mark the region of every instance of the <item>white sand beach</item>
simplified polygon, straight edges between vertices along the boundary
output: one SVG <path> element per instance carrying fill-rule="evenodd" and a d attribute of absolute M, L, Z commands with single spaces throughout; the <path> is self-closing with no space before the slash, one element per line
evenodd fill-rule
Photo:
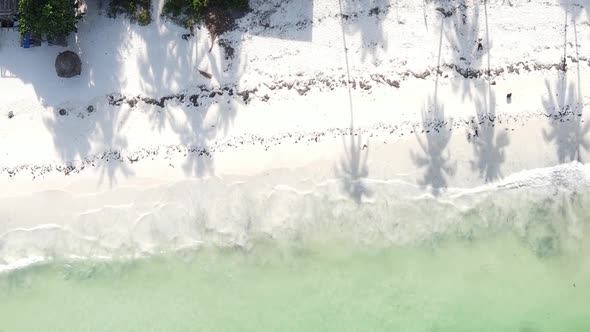
<path fill-rule="evenodd" d="M 85 14 L 65 47 L 46 44 L 24 49 L 17 30 L 0 29 L 0 332 L 93 332 L 282 331 L 535 332 L 590 331 L 590 163 L 590 93 L 590 0 L 249 0 L 249 10 L 237 19 L 210 13 L 203 20 L 235 19 L 232 29 L 216 35 L 214 25 L 200 24 L 191 32 L 160 16 L 166 0 L 152 0 L 152 22 L 142 27 L 123 15 L 112 19 L 107 13 L 114 0 L 86 0 Z M 67 50 L 77 53 L 82 63 L 81 74 L 70 78 L 57 77 L 55 58 Z M 11 0 L 0 1 L 0 15 Z M 138 8 L 137 1 L 118 1 Z"/>
<path fill-rule="evenodd" d="M 588 115 L 590 76 L 590 4 L 583 0 L 537 2 L 517 1 L 468 1 L 468 7 L 449 7 L 436 1 L 361 1 L 251 0 L 252 11 L 237 21 L 237 28 L 220 36 L 213 46 L 205 27 L 198 27 L 193 38 L 181 38 L 187 31 L 159 17 L 163 1 L 154 4 L 154 22 L 144 27 L 105 16 L 95 2 L 90 3 L 76 33 L 69 37 L 69 46 L 19 47 L 18 31 L 0 31 L 0 270 L 57 257 L 104 257 L 175 250 L 211 242 L 245 246 L 251 238 L 264 234 L 278 237 L 303 227 L 317 216 L 379 215 L 391 200 L 446 202 L 467 206 L 488 199 L 489 193 L 521 187 L 552 186 L 569 191 L 584 190 L 590 181 L 586 160 L 589 152 Z M 68 79 L 56 77 L 53 66 L 54 57 L 68 48 L 80 54 L 83 64 L 81 76 Z M 434 228 L 411 226 L 399 217 L 402 230 L 386 235 L 394 243 L 413 242 L 453 224 L 452 218 Z M 233 56 L 219 44 L 219 39 L 233 50 Z M 198 69 L 211 74 L 211 80 L 198 73 Z M 295 218 L 291 209 L 299 209 L 302 214 Z"/>

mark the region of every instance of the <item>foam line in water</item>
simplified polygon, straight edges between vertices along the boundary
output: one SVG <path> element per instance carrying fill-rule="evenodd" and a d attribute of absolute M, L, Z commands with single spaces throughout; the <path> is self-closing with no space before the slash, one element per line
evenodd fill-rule
<path fill-rule="evenodd" d="M 131 203 L 118 205 L 109 203 L 109 192 L 81 195 L 63 192 L 54 196 L 44 193 L 10 199 L 10 203 L 0 202 L 0 206 L 31 206 L 37 197 L 45 196 L 51 203 L 32 214 L 26 209 L 0 209 L 0 216 L 5 228 L 0 236 L 0 270 L 7 270 L 24 266 L 22 262 L 36 262 L 73 257 L 136 257 L 200 246 L 247 247 L 259 238 L 271 238 L 277 241 L 305 241 L 313 239 L 340 237 L 356 243 L 379 243 L 385 245 L 410 245 L 430 243 L 444 237 L 476 237 L 499 231 L 513 232 L 530 244 L 531 250 L 539 252 L 557 250 L 585 234 L 585 225 L 590 218 L 584 206 L 590 203 L 589 167 L 578 162 L 553 167 L 526 171 L 511 175 L 500 181 L 474 188 L 449 188 L 436 198 L 414 185 L 395 179 L 374 179 L 370 181 L 372 193 L 370 200 L 358 203 L 342 195 L 339 181 L 328 180 L 312 185 L 260 183 L 253 179 L 225 184 L 218 179 L 198 181 L 184 181 L 153 188 L 133 188 Z M 52 223 L 39 223 L 40 215 Z"/>

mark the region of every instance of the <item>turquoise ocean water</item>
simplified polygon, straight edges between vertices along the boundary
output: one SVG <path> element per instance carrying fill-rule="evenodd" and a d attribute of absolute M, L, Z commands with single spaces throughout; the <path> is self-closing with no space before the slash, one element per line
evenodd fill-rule
<path fill-rule="evenodd" d="M 314 228 L 312 216 L 305 219 L 306 227 L 283 236 L 268 233 L 250 236 L 242 245 L 204 244 L 200 247 L 150 255 L 142 258 L 80 259 L 54 257 L 45 263 L 0 274 L 0 332 L 54 331 L 67 332 L 96 331 L 161 332 L 212 331 L 358 331 L 457 332 L 486 331 L 493 332 L 590 331 L 590 243 L 587 231 L 590 215 L 590 197 L 584 187 L 541 186 L 498 190 L 493 193 L 477 194 L 479 198 L 425 197 L 403 202 L 376 198 L 373 202 L 351 208 L 351 212 L 336 218 L 323 214 Z"/>

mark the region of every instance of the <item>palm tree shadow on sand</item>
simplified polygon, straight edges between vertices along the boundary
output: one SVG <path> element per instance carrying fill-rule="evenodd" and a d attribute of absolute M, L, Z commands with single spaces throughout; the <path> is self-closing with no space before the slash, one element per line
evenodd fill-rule
<path fill-rule="evenodd" d="M 419 153 L 410 151 L 411 158 L 415 165 L 421 168 L 426 168 L 423 177 L 417 182 L 422 186 L 429 187 L 434 196 L 438 196 L 443 189 L 447 187 L 447 177 L 454 175 L 457 166 L 451 162 L 450 150 L 445 151 L 448 144 L 451 138 L 451 133 L 447 126 L 447 122 L 445 119 L 444 106 L 439 104 L 438 91 L 438 84 L 440 75 L 441 55 L 445 22 L 445 15 L 441 12 L 440 30 L 438 51 L 436 76 L 434 86 L 434 94 L 428 97 L 427 103 L 422 109 L 422 131 L 426 138 L 426 142 L 422 139 L 416 130 L 414 130 L 419 147 L 422 151 Z"/>
<path fill-rule="evenodd" d="M 441 0 L 432 1 L 436 11 L 440 13 L 441 17 L 441 23 L 445 25 L 444 32 L 446 40 L 450 48 L 452 48 L 452 62 L 445 65 L 457 71 L 456 72 L 465 79 L 452 80 L 452 85 L 455 91 L 460 92 L 463 99 L 473 97 L 474 80 L 478 75 L 477 73 L 482 64 L 482 60 L 492 46 L 489 38 L 485 44 L 480 32 L 480 5 L 479 1 L 454 0 L 455 1 Z M 486 13 L 487 15 L 487 2 L 485 2 Z"/>
<path fill-rule="evenodd" d="M 242 19 L 250 12 L 247 10 L 235 11 L 220 9 L 207 17 L 220 17 L 208 23 L 209 18 L 204 19 L 206 29 L 199 30 L 197 34 L 204 33 L 210 36 L 204 44 L 197 38 L 177 42 L 181 44 L 186 43 L 194 46 L 190 49 L 196 53 L 196 60 L 191 60 L 189 55 L 183 58 L 185 62 L 191 64 L 191 72 L 185 74 L 200 77 L 200 69 L 210 76 L 207 82 L 196 87 L 189 98 L 191 106 L 180 107 L 182 114 L 176 114 L 177 118 L 164 110 L 156 112 L 150 119 L 154 128 L 162 129 L 168 125 L 177 136 L 182 146 L 186 148 L 185 160 L 182 165 L 182 169 L 186 175 L 201 177 L 215 174 L 215 165 L 214 152 L 211 147 L 211 143 L 229 132 L 237 115 L 239 105 L 246 103 L 237 98 L 241 78 L 247 62 L 247 56 L 241 52 L 241 43 L 247 19 Z M 146 76 L 155 72 L 158 79 L 166 77 L 165 70 L 151 68 L 148 55 L 145 60 L 146 64 Z M 220 49 L 218 54 L 210 52 L 216 45 Z M 160 56 L 155 49 L 155 56 Z"/>
<path fill-rule="evenodd" d="M 542 100 L 550 126 L 549 130 L 543 129 L 543 136 L 546 142 L 554 141 L 557 146 L 557 155 L 559 163 L 564 163 L 574 161 L 583 162 L 581 154 L 583 150 L 590 151 L 590 143 L 586 137 L 586 135 L 590 129 L 590 123 L 583 124 L 583 97 L 580 74 L 580 58 L 578 44 L 577 21 L 585 8 L 590 19 L 590 0 L 561 0 L 560 4 L 564 10 L 565 17 L 564 28 L 564 50 L 562 71 L 558 71 L 558 75 L 554 90 L 552 89 L 549 80 L 545 81 L 548 97 Z M 571 20 L 571 25 L 573 29 L 576 56 L 577 72 L 577 87 L 567 79 L 568 70 L 566 64 L 567 60 L 568 20 Z"/>
<path fill-rule="evenodd" d="M 348 21 L 347 25 L 349 32 L 354 33 L 359 32 L 362 44 L 361 53 L 361 60 L 364 61 L 370 55 L 373 61 L 377 59 L 377 54 L 379 49 L 387 50 L 387 37 L 383 27 L 383 20 L 385 20 L 392 6 L 390 0 L 343 0 L 343 11 L 340 15 Z"/>
<path fill-rule="evenodd" d="M 542 100 L 546 114 L 549 119 L 550 129 L 543 129 L 543 136 L 546 142 L 554 142 L 557 146 L 557 155 L 559 163 L 565 163 L 573 161 L 583 162 L 581 154 L 582 150 L 590 151 L 590 143 L 586 137 L 587 134 L 590 129 L 590 123 L 584 123 L 583 116 L 583 103 L 576 96 L 574 84 L 568 82 L 566 73 L 560 73 L 556 84 L 556 88 L 552 89 L 548 80 L 545 80 L 548 96 Z"/>
<path fill-rule="evenodd" d="M 451 162 L 451 155 L 447 148 L 451 138 L 451 133 L 447 126 L 447 121 L 445 120 L 444 107 L 438 104 L 435 97 L 430 97 L 428 106 L 422 109 L 422 127 L 426 141 L 415 131 L 417 141 L 421 151 L 417 153 L 413 151 L 410 152 L 412 160 L 417 167 L 425 169 L 423 177 L 417 182 L 423 186 L 429 187 L 434 196 L 438 196 L 447 185 L 447 177 L 455 174 L 456 168 L 456 163 Z"/>
<path fill-rule="evenodd" d="M 494 181 L 502 177 L 500 166 L 505 160 L 505 149 L 510 143 L 509 137 L 507 131 L 502 131 L 497 134 L 495 129 L 496 113 L 496 96 L 491 86 L 492 79 L 490 54 L 491 44 L 489 28 L 488 5 L 487 0 L 484 3 L 485 29 L 485 41 L 480 42 L 485 45 L 487 60 L 487 75 L 486 90 L 478 92 L 476 102 L 476 112 L 478 123 L 472 136 L 473 149 L 476 160 L 471 161 L 471 170 L 478 171 L 481 178 L 488 182 Z"/>
<path fill-rule="evenodd" d="M 118 182 L 118 176 L 128 177 L 135 174 L 119 151 L 127 148 L 128 142 L 123 133 L 130 113 L 111 110 L 106 106 L 107 100 L 101 100 L 95 105 L 98 110 L 89 115 L 85 115 L 79 111 L 76 118 L 73 113 L 69 116 L 62 116 L 55 110 L 47 115 L 43 120 L 45 126 L 52 131 L 54 145 L 57 150 L 62 161 L 69 165 L 82 161 L 89 161 L 88 155 L 94 155 L 101 162 L 95 162 L 100 173 L 98 185 L 102 185 L 107 180 L 111 187 Z M 78 118 L 87 118 L 91 118 L 83 122 Z"/>
<path fill-rule="evenodd" d="M 471 161 L 471 166 L 474 171 L 477 170 L 480 176 L 487 182 L 493 181 L 503 177 L 501 171 L 500 166 L 505 160 L 505 149 L 510 143 L 509 137 L 507 132 L 503 131 L 496 133 L 495 123 L 496 117 L 495 111 L 496 103 L 496 98 L 488 83 L 488 91 L 483 93 L 484 97 L 476 102 L 476 111 L 478 120 L 478 124 L 472 136 L 472 141 L 475 160 Z"/>
<path fill-rule="evenodd" d="M 341 182 L 344 192 L 358 204 L 362 202 L 363 197 L 372 197 L 372 192 L 365 181 L 369 174 L 367 161 L 369 150 L 368 144 L 363 144 L 361 133 L 355 135 L 353 127 L 351 127 L 349 143 L 343 136 L 343 144 L 345 152 L 336 168 L 336 173 Z"/>

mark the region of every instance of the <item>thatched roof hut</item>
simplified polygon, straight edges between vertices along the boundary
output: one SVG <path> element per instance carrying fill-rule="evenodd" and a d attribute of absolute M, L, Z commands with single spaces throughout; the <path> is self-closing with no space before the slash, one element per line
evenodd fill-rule
<path fill-rule="evenodd" d="M 78 55 L 70 50 L 58 54 L 55 63 L 56 74 L 60 77 L 70 78 L 81 74 L 81 61 Z"/>

